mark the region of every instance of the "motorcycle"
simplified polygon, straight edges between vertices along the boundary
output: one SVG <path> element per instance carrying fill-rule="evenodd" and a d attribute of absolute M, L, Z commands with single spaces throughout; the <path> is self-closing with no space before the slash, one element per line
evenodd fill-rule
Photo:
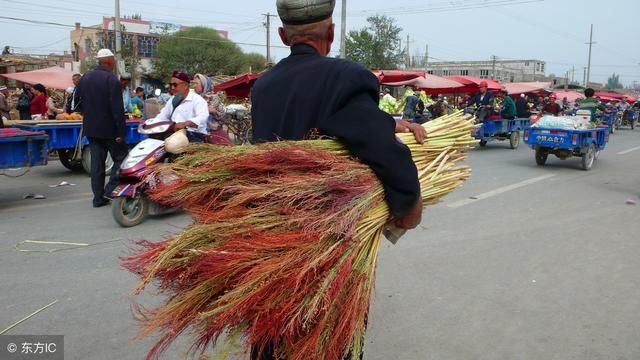
<path fill-rule="evenodd" d="M 177 210 L 173 208 L 168 208 L 154 202 L 147 197 L 148 184 L 146 178 L 151 171 L 151 166 L 160 163 L 169 161 L 170 154 L 165 147 L 165 138 L 172 128 L 172 121 L 157 121 L 151 118 L 138 126 L 138 132 L 149 137 L 134 146 L 122 163 L 120 170 L 121 184 L 117 186 L 111 195 L 113 199 L 112 208 L 112 214 L 115 221 L 122 227 L 131 227 L 139 225 L 150 215 L 158 215 L 167 214 Z"/>

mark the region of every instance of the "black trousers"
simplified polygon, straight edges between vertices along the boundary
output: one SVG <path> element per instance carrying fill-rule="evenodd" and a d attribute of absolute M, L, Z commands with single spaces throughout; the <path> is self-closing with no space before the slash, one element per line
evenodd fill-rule
<path fill-rule="evenodd" d="M 93 138 L 89 137 L 89 145 L 91 153 L 91 183 L 92 191 L 94 196 L 92 204 L 97 205 L 103 202 L 105 195 L 110 195 L 119 183 L 119 170 L 122 163 L 128 153 L 128 148 L 126 144 L 119 144 L 113 139 L 107 139 Z M 114 162 L 109 181 L 105 187 L 105 162 L 108 154 L 110 154 Z"/>
<path fill-rule="evenodd" d="M 23 120 L 31 120 L 31 114 L 29 110 L 19 110 L 20 115 L 20 119 Z"/>

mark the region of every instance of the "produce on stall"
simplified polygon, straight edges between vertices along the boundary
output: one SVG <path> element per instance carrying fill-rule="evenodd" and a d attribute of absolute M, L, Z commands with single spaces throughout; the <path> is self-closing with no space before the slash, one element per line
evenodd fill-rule
<path fill-rule="evenodd" d="M 362 351 L 370 299 L 375 280 L 375 267 L 382 234 L 390 218 L 382 187 L 368 166 L 354 160 L 340 143 L 332 140 L 311 140 L 299 142 L 282 142 L 240 147 L 225 147 L 210 145 L 193 145 L 188 152 L 174 163 L 161 165 L 150 178 L 150 183 L 156 186 L 154 198 L 169 205 L 183 207 L 194 215 L 197 223 L 171 239 L 158 243 L 142 241 L 138 251 L 123 260 L 124 266 L 141 277 L 138 294 L 154 280 L 168 300 L 153 309 L 136 306 L 142 337 L 158 332 L 161 336 L 147 357 L 156 358 L 184 331 L 191 329 L 195 335 L 192 352 L 204 351 L 224 334 L 228 343 L 237 340 L 263 348 L 273 341 L 277 354 L 292 360 L 339 359 L 349 352 L 357 354 Z M 399 138 L 408 145 L 418 169 L 424 203 L 432 205 L 464 183 L 472 170 L 459 164 L 475 141 L 470 134 L 476 128 L 471 117 L 456 113 L 425 124 L 429 135 L 424 145 L 417 144 L 412 134 L 400 134 Z"/>

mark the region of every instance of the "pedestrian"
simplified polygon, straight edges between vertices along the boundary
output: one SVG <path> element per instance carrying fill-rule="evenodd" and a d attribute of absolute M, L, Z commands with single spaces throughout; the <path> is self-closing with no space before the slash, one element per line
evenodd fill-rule
<path fill-rule="evenodd" d="M 47 98 L 46 102 L 47 108 L 47 119 L 52 120 L 56 119 L 56 116 L 64 112 L 64 109 L 60 108 L 57 108 L 54 99 L 54 91 L 50 89 L 46 89 Z"/>
<path fill-rule="evenodd" d="M 5 86 L 0 86 L 0 128 L 4 128 L 4 122 L 10 119 L 10 107 L 8 103 L 9 89 Z"/>
<path fill-rule="evenodd" d="M 551 94 L 550 96 L 545 99 L 545 103 L 542 109 L 542 113 L 545 114 L 550 114 L 554 116 L 558 116 L 561 111 L 561 106 L 557 103 L 557 99 L 555 94 Z"/>
<path fill-rule="evenodd" d="M 35 96 L 31 99 L 30 108 L 31 120 L 40 120 L 48 118 L 48 108 L 47 103 L 46 88 L 41 84 L 37 84 L 32 87 L 32 92 Z"/>
<path fill-rule="evenodd" d="M 164 121 L 172 121 L 175 125 L 175 130 L 186 129 L 189 142 L 194 143 L 202 143 L 207 139 L 208 133 L 208 127 L 209 111 L 207 102 L 199 95 L 190 91 L 190 87 L 191 77 L 186 73 L 179 71 L 173 71 L 170 85 L 173 95 L 154 119 Z"/>
<path fill-rule="evenodd" d="M 334 25 L 331 19 L 336 0 L 277 0 L 277 9 L 283 25 L 279 30 L 280 37 L 284 44 L 291 47 L 291 54 L 261 76 L 255 83 L 252 94 L 253 141 L 258 143 L 282 140 L 302 140 L 315 133 L 340 139 L 351 154 L 370 166 L 384 187 L 387 203 L 396 220 L 396 226 L 406 229 L 414 228 L 421 222 L 422 204 L 416 168 L 408 148 L 397 140 L 394 131 L 412 131 L 421 143 L 427 133 L 420 125 L 402 121 L 395 122 L 393 118 L 378 108 L 379 92 L 378 79 L 366 68 L 354 62 L 328 57 L 334 37 Z M 274 350 L 276 343 L 264 349 L 252 348 L 251 359 L 259 360 L 277 359 Z M 361 358 L 362 354 L 354 354 L 348 358 Z"/>
<path fill-rule="evenodd" d="M 407 89 L 408 94 L 405 98 L 405 106 L 403 110 L 403 114 L 402 119 L 413 121 L 416 114 L 416 110 L 419 100 L 414 91 L 410 89 Z"/>
<path fill-rule="evenodd" d="M 21 120 L 31 120 L 30 104 L 33 97 L 33 94 L 31 90 L 31 85 L 25 83 L 23 85 L 21 95 L 20 93 L 16 107 L 16 109 L 19 111 Z"/>
<path fill-rule="evenodd" d="M 108 49 L 102 49 L 97 53 L 98 67 L 94 70 L 89 72 L 82 77 L 76 91 L 80 109 L 83 114 L 83 133 L 88 138 L 91 155 L 91 183 L 93 194 L 93 206 L 96 208 L 108 205 L 110 195 L 118 184 L 119 179 L 118 174 L 120 166 L 127 154 L 128 150 L 125 142 L 126 128 L 122 91 L 118 78 L 113 73 L 116 62 L 114 54 Z M 109 153 L 114 162 L 109 181 L 105 188 L 105 162 Z"/>
<path fill-rule="evenodd" d="M 144 108 L 144 104 L 145 96 L 144 89 L 141 87 L 137 87 L 135 90 L 131 99 L 131 102 L 132 106 L 137 106 L 138 110 L 143 110 Z"/>
<path fill-rule="evenodd" d="M 531 114 L 529 110 L 529 105 L 527 100 L 525 94 L 521 94 L 516 102 L 516 114 L 518 118 L 528 118 L 532 115 Z"/>
<path fill-rule="evenodd" d="M 129 87 L 131 80 L 131 75 L 128 73 L 123 73 L 120 77 L 120 83 L 122 94 L 123 103 L 124 111 L 127 114 L 133 112 L 131 97 L 131 92 Z"/>
<path fill-rule="evenodd" d="M 397 99 L 392 96 L 389 88 L 384 88 L 382 94 L 382 98 L 379 103 L 379 108 L 383 111 L 389 114 L 394 114 L 396 113 L 396 109 L 398 105 Z"/>
<path fill-rule="evenodd" d="M 72 76 L 73 87 L 69 87 L 67 90 L 67 98 L 65 104 L 65 112 L 69 114 L 76 112 L 76 104 L 75 97 L 76 90 L 81 78 L 81 74 L 77 73 Z"/>
<path fill-rule="evenodd" d="M 214 84 L 211 78 L 201 74 L 196 74 L 194 77 L 194 86 L 195 92 L 203 98 L 208 104 L 209 117 L 208 122 L 209 142 L 222 145 L 229 145 L 233 144 L 227 132 L 224 130 L 222 121 L 225 113 L 225 107 L 219 95 L 214 93 L 213 90 Z"/>

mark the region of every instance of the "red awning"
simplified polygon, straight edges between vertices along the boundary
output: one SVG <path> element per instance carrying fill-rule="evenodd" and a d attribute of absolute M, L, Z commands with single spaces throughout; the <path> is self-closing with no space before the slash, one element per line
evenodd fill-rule
<path fill-rule="evenodd" d="M 636 100 L 633 96 L 621 93 L 619 93 L 611 91 L 608 92 L 604 91 L 598 91 L 597 93 L 596 91 L 594 97 L 597 97 L 604 101 L 616 101 L 614 100 L 621 101 L 626 95 L 627 99 L 627 102 L 632 103 Z"/>
<path fill-rule="evenodd" d="M 547 82 L 516 82 L 512 83 L 507 83 L 503 84 L 505 89 L 508 91 L 509 95 L 530 94 L 547 94 L 551 92 L 547 90 L 551 83 Z"/>
<path fill-rule="evenodd" d="M 253 85 L 257 79 L 261 76 L 261 73 L 248 73 L 235 78 L 226 82 L 214 86 L 214 92 L 224 91 L 227 96 L 231 97 L 244 98 L 248 98 Z"/>
<path fill-rule="evenodd" d="M 488 90 L 493 91 L 497 91 L 503 88 L 503 87 L 498 81 L 470 76 L 448 76 L 447 79 L 453 80 L 460 83 L 465 86 L 457 90 L 461 93 L 470 92 L 477 92 L 479 88 L 479 84 L 484 81 L 487 82 Z"/>
<path fill-rule="evenodd" d="M 6 74 L 0 74 L 1 76 L 34 85 L 39 83 L 43 85 L 47 88 L 66 90 L 68 88 L 73 86 L 72 77 L 74 73 L 57 66 L 54 67 L 31 71 Z"/>
<path fill-rule="evenodd" d="M 425 71 L 415 71 L 393 70 L 372 70 L 372 73 L 377 76 L 379 80 L 382 85 L 392 85 L 392 83 L 396 83 L 400 82 L 407 81 L 420 77 L 425 77 Z"/>
<path fill-rule="evenodd" d="M 424 90 L 428 94 L 440 94 L 453 93 L 463 86 L 463 85 L 456 81 L 428 74 L 426 74 L 422 77 L 418 77 L 410 80 L 394 83 L 388 83 L 384 85 L 393 86 L 401 86 L 406 85 L 411 86 L 420 90 Z"/>
<path fill-rule="evenodd" d="M 567 90 L 569 91 L 554 91 L 553 94 L 555 94 L 557 98 L 557 99 L 561 100 L 565 98 L 566 97 L 569 102 L 574 102 L 578 99 L 582 99 L 586 97 L 582 93 L 575 91 Z"/>

